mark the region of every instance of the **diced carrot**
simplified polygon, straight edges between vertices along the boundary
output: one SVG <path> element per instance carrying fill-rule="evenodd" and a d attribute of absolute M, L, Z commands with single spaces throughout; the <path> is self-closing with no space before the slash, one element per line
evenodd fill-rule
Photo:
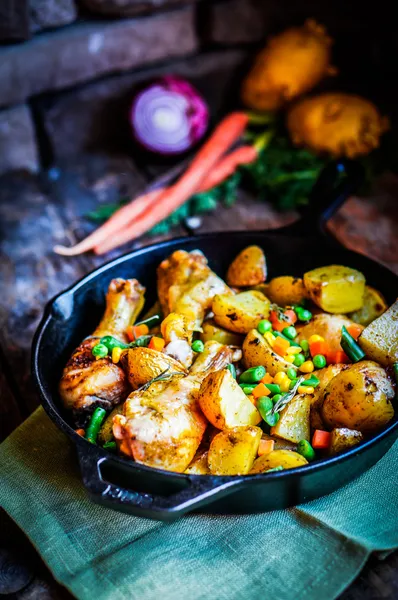
<path fill-rule="evenodd" d="M 325 449 L 329 448 L 331 435 L 330 432 L 322 430 L 315 430 L 312 440 L 312 445 L 314 449 Z"/>
<path fill-rule="evenodd" d="M 256 398 L 262 397 L 263 396 L 267 396 L 271 394 L 270 390 L 268 389 L 264 383 L 259 383 L 252 391 L 252 395 Z"/>
<path fill-rule="evenodd" d="M 145 323 L 140 325 L 132 326 L 127 327 L 126 334 L 128 338 L 131 342 L 144 335 L 147 335 L 149 331 L 148 327 Z"/>
<path fill-rule="evenodd" d="M 309 348 L 312 357 L 316 355 L 320 355 L 327 356 L 329 351 L 329 349 L 328 345 L 326 341 L 316 341 L 311 343 L 310 344 Z"/>
<path fill-rule="evenodd" d="M 272 440 L 261 439 L 260 442 L 258 450 L 258 455 L 261 456 L 265 454 L 268 454 L 274 450 L 275 442 L 276 441 Z"/>
<path fill-rule="evenodd" d="M 266 373 L 266 374 L 261 380 L 261 382 L 265 384 L 270 383 L 272 383 L 274 378 L 268 373 Z"/>
<path fill-rule="evenodd" d="M 284 311 L 284 315 L 289 319 L 291 325 L 295 324 L 297 321 L 297 316 L 294 310 L 290 309 L 288 309 Z"/>
<path fill-rule="evenodd" d="M 79 435 L 83 437 L 85 436 L 85 430 L 81 428 L 77 429 L 74 431 Z"/>
<path fill-rule="evenodd" d="M 336 351 L 331 351 L 327 354 L 326 359 L 327 357 L 327 363 L 330 364 L 350 363 L 350 359 L 349 358 L 343 350 L 338 350 Z"/>
<path fill-rule="evenodd" d="M 273 347 L 273 351 L 281 356 L 284 356 L 287 352 L 287 351 L 290 346 L 290 345 L 289 341 L 284 339 L 285 338 L 277 337 L 275 340 Z"/>
<path fill-rule="evenodd" d="M 361 325 L 354 323 L 353 324 L 347 327 L 347 329 L 351 336 L 356 340 L 357 340 L 363 329 L 363 328 Z"/>
<path fill-rule="evenodd" d="M 247 397 L 252 403 L 253 404 L 256 406 L 257 404 L 257 399 L 251 394 L 249 395 L 247 395 Z"/>
<path fill-rule="evenodd" d="M 162 351 L 165 345 L 165 340 L 162 338 L 158 338 L 160 337 L 153 336 L 150 341 L 148 345 L 148 347 L 154 350 L 161 351 Z"/>

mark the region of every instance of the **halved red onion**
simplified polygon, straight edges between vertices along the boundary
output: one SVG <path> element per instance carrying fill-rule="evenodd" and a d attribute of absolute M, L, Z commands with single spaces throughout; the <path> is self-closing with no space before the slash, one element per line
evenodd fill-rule
<path fill-rule="evenodd" d="M 188 82 L 180 77 L 166 76 L 150 84 L 139 92 L 134 99 L 131 107 L 130 120 L 135 138 L 143 146 L 150 151 L 164 155 L 180 154 L 186 151 L 202 138 L 207 129 L 209 121 L 209 112 L 207 104 L 197 90 Z"/>

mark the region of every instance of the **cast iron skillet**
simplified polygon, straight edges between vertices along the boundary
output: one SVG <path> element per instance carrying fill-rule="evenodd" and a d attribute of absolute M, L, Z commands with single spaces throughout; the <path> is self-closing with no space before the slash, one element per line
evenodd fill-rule
<path fill-rule="evenodd" d="M 310 205 L 298 222 L 282 229 L 262 232 L 223 232 L 176 239 L 136 250 L 101 267 L 52 300 L 47 307 L 33 341 L 33 375 L 39 390 L 44 408 L 55 423 L 76 445 L 84 483 L 91 498 L 102 505 L 143 517 L 165 520 L 172 520 L 187 512 L 206 506 L 206 511 L 228 513 L 266 511 L 288 507 L 325 495 L 348 483 L 379 460 L 391 446 L 398 434 L 398 417 L 374 437 L 333 458 L 320 460 L 298 469 L 251 476 L 222 477 L 179 474 L 146 467 L 110 453 L 84 440 L 74 432 L 67 415 L 63 410 L 57 391 L 57 386 L 63 367 L 72 351 L 95 327 L 102 313 L 105 293 L 110 280 L 115 277 L 136 278 L 147 287 L 147 297 L 150 303 L 155 299 L 155 272 L 159 262 L 177 249 L 201 249 L 209 260 L 210 265 L 219 275 L 224 275 L 229 264 L 239 251 L 250 244 L 260 245 L 266 253 L 270 277 L 283 274 L 301 275 L 309 269 L 330 264 L 342 264 L 359 269 L 364 273 L 369 284 L 381 290 L 390 305 L 398 295 L 398 279 L 392 272 L 363 256 L 345 249 L 323 231 L 326 221 L 348 196 L 356 190 L 361 180 L 361 171 L 356 163 L 340 163 L 328 165 L 314 188 Z M 345 174 L 336 186 L 337 175 Z"/>

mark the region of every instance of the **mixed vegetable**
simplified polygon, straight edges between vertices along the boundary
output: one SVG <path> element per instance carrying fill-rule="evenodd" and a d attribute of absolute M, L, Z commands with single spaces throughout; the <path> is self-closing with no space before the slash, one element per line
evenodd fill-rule
<path fill-rule="evenodd" d="M 194 474 L 234 475 L 259 473 L 299 467 L 315 460 L 344 451 L 382 429 L 393 418 L 398 372 L 398 300 L 388 309 L 380 292 L 366 285 L 365 276 L 357 270 L 339 265 L 329 265 L 305 273 L 302 278 L 284 275 L 267 281 L 267 262 L 261 247 L 251 246 L 239 253 L 229 268 L 224 281 L 211 270 L 201 252 L 176 251 L 160 264 L 157 272 L 158 302 L 140 321 L 134 322 L 143 304 L 144 290 L 136 280 L 113 280 L 108 291 L 106 312 L 96 331 L 79 346 L 66 366 L 60 384 L 60 392 L 65 405 L 73 410 L 80 427 L 77 431 L 89 441 L 149 466 Z"/>

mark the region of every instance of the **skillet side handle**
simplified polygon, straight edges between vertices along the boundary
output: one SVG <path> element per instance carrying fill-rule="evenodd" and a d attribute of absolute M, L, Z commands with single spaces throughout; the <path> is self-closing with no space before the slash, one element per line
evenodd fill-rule
<path fill-rule="evenodd" d="M 244 485 L 244 479 L 237 477 L 233 479 L 209 476 L 186 475 L 184 483 L 186 487 L 179 491 L 170 495 L 164 496 L 156 494 L 135 491 L 104 480 L 101 471 L 105 465 L 112 469 L 113 457 L 103 456 L 103 452 L 96 446 L 87 451 L 85 444 L 77 447 L 80 466 L 85 487 L 93 501 L 111 508 L 132 514 L 136 516 L 164 521 L 172 521 L 191 511 L 232 493 Z M 154 472 L 152 477 L 160 479 L 160 475 Z M 170 476 L 176 475 L 170 472 Z"/>
<path fill-rule="evenodd" d="M 327 222 L 347 199 L 358 190 L 364 180 L 364 169 L 358 162 L 346 159 L 343 159 L 330 162 L 321 172 L 311 192 L 308 206 L 301 211 L 301 218 L 290 227 L 300 234 L 313 233 L 318 229 L 324 234 Z"/>

